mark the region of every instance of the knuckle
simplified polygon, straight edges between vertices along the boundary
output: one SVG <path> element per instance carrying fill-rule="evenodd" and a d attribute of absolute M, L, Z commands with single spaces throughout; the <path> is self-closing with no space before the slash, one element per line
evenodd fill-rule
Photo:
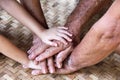
<path fill-rule="evenodd" d="M 70 62 L 67 64 L 69 65 L 71 69 L 75 69 L 80 67 L 81 64 L 78 62 L 75 61 L 77 60 L 70 59 Z"/>
<path fill-rule="evenodd" d="M 47 49 L 46 48 L 45 54 L 50 54 L 51 50 Z"/>

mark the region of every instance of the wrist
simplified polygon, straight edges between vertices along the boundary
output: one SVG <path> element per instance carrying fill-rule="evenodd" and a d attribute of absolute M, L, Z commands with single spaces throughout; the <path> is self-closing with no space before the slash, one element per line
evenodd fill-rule
<path fill-rule="evenodd" d="M 40 29 L 40 31 L 39 29 L 37 33 L 36 31 L 36 35 L 40 38 L 42 38 L 43 35 L 44 37 L 43 33 L 47 30 L 45 29 Z"/>

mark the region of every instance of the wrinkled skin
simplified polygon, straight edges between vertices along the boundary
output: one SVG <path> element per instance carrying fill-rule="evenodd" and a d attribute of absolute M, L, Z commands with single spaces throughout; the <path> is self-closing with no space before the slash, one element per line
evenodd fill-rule
<path fill-rule="evenodd" d="M 119 34 L 120 26 L 120 12 L 119 7 L 120 2 L 119 0 L 115 0 L 115 2 L 105 15 L 96 23 L 95 23 L 83 39 L 76 47 L 72 46 L 76 43 L 75 42 L 73 38 L 73 42 L 69 43 L 70 44 L 65 45 L 57 41 L 55 42 L 57 42 L 59 46 L 55 47 L 53 47 L 49 46 L 44 43 L 38 38 L 34 38 L 33 45 L 31 49 L 27 52 L 30 54 L 29 58 L 37 60 L 38 57 L 39 59 L 39 63 L 42 68 L 40 72 L 40 70 L 33 70 L 32 74 L 36 75 L 38 74 L 45 73 L 49 73 L 65 74 L 73 72 L 78 70 L 84 67 L 90 66 L 95 64 L 99 62 L 116 50 L 117 51 L 120 41 L 120 32 Z M 84 18 L 83 16 L 82 18 L 80 17 L 84 14 L 81 15 L 80 13 L 84 8 L 84 10 L 82 13 L 90 11 L 89 6 L 88 8 L 84 7 L 88 4 L 93 7 L 92 9 L 94 9 L 93 2 L 94 3 L 102 1 L 100 0 L 95 0 L 97 1 L 91 0 L 87 1 L 87 3 L 82 5 L 83 6 L 85 6 L 80 9 L 78 8 L 82 6 L 80 5 L 79 5 L 71 18 L 72 19 L 68 19 L 68 23 L 70 23 L 66 26 L 69 27 L 75 38 L 80 31 L 80 26 L 85 22 L 82 22 Z M 40 23 L 44 24 L 45 20 L 45 18 L 43 22 L 41 19 Z M 56 53 L 57 54 L 55 57 L 55 62 L 54 61 L 53 57 Z M 55 66 L 59 67 L 58 68 L 55 72 Z M 76 12 L 77 10 L 79 14 L 75 15 L 74 15 Z M 62 66 L 62 62 L 64 61 L 64 63 Z M 2 0 L 0 0 L 0 1 L 4 1 Z M 84 2 L 86 0 L 82 1 Z M 44 15 L 40 14 L 42 15 L 40 17 Z M 54 64 L 56 62 L 56 65 Z M 34 0 L 37 1 L 39 0 Z M 76 28 L 73 27 L 75 26 Z M 67 56 L 70 55 L 69 57 Z M 45 17 L 41 17 L 43 18 Z M 73 19 L 74 17 L 74 21 Z M 80 22 L 81 20 L 81 24 Z M 73 49 L 74 47 L 74 51 Z M 88 17 L 88 14 L 87 15 Z M 74 25 L 75 24 L 77 25 Z"/>
<path fill-rule="evenodd" d="M 101 61 L 109 55 L 114 51 L 116 50 L 119 45 L 120 41 L 120 32 L 119 34 L 120 26 L 120 19 L 118 18 L 113 18 L 108 15 L 110 14 L 105 14 L 99 21 L 94 24 L 90 30 L 79 44 L 77 47 L 76 46 L 68 59 L 64 61 L 64 65 L 61 69 L 57 69 L 55 70 L 57 71 L 52 73 L 63 74 L 67 74 L 78 70 L 84 67 L 90 66 L 95 64 Z M 42 74 L 42 73 L 39 69 L 38 74 Z M 49 64 L 49 61 L 48 62 Z"/>
<path fill-rule="evenodd" d="M 47 57 L 45 55 L 51 56 L 55 54 L 58 53 L 59 53 L 56 57 L 56 62 L 58 62 L 56 66 L 60 67 L 59 66 L 60 63 L 61 65 L 64 60 L 69 54 L 72 50 L 73 46 L 72 48 L 72 44 L 66 45 L 66 46 L 62 44 L 59 42 L 58 41 L 59 46 L 57 47 L 51 47 L 43 43 L 40 39 L 35 36 L 33 40 L 33 45 L 29 51 L 27 52 L 30 54 L 29 57 L 30 59 L 34 59 L 38 56 L 39 58 L 40 52 L 43 56 L 41 57 L 43 58 Z M 53 57 L 51 57 L 47 59 L 47 63 L 46 64 L 46 60 L 43 60 L 38 64 L 41 65 L 42 69 L 42 73 L 48 73 L 48 71 L 52 73 L 56 72 L 55 71 L 55 64 L 53 60 Z M 35 70 L 31 72 L 33 73 L 31 74 L 35 75 L 36 74 L 34 73 L 39 74 L 39 71 Z M 51 54 L 49 55 L 49 53 L 52 53 L 52 55 Z M 49 65 L 48 67 L 47 69 L 47 65 Z M 64 50 L 61 52 L 59 51 Z M 64 58 L 63 56 L 64 54 Z M 62 65 L 61 66 L 62 68 Z"/>
<path fill-rule="evenodd" d="M 112 46 L 106 50 L 107 49 L 103 50 L 105 49 L 102 50 L 103 47 L 110 46 L 108 45 L 115 39 L 109 38 L 108 39 L 106 38 L 110 36 L 108 35 L 102 35 L 104 34 L 108 34 L 105 32 L 111 33 L 111 31 L 110 29 L 112 29 L 114 30 L 114 28 L 112 28 L 118 24 L 114 24 L 115 21 L 112 19 L 109 20 L 113 20 L 114 21 L 111 21 L 105 22 L 110 18 L 105 19 L 106 17 L 106 16 L 100 20 L 92 27 L 88 33 L 83 39 L 81 43 L 79 43 L 79 44 L 73 51 L 66 61 L 65 62 L 64 60 L 67 56 L 66 57 L 65 55 L 66 55 L 70 55 L 67 53 L 72 52 L 69 50 L 73 50 L 70 48 L 75 48 L 72 46 L 76 43 L 74 41 L 68 45 L 59 44 L 59 47 L 50 47 L 44 52 L 41 54 L 46 54 L 41 56 L 42 58 L 40 61 L 41 61 L 45 60 L 43 58 L 46 58 L 51 55 L 51 56 L 55 54 L 60 52 L 61 50 L 65 50 L 60 54 L 58 54 L 55 60 L 56 60 L 57 66 L 59 68 L 63 65 L 61 65 L 62 61 L 64 61 L 64 62 L 62 69 L 58 69 L 57 69 L 56 73 L 55 70 L 50 70 L 50 67 L 51 66 L 51 68 L 54 68 L 55 65 L 53 63 L 54 63 L 53 61 L 52 63 L 53 64 L 50 64 L 49 63 L 51 62 L 48 62 L 54 60 L 52 59 L 47 59 L 48 64 L 47 63 L 45 62 L 46 65 L 43 65 L 44 67 L 43 68 L 42 70 L 45 69 L 46 72 L 47 73 L 48 71 L 47 71 L 49 69 L 49 70 L 50 73 L 65 74 L 73 72 L 79 70 L 81 68 L 93 65 L 99 62 L 109 55 L 112 51 L 114 51 L 117 46 L 119 42 L 113 43 L 112 42 L 113 46 Z M 77 30 L 76 29 L 72 27 L 70 27 L 70 26 L 79 26 L 82 24 L 78 24 L 78 23 L 77 19 L 76 21 L 73 21 L 73 24 L 69 26 L 70 28 L 72 29 L 70 30 L 74 30 L 73 33 L 74 35 L 74 32 L 75 32 L 75 36 L 72 37 L 76 37 L 78 33 L 76 33 L 77 32 L 79 32 L 79 29 L 77 29 L 78 27 L 76 28 Z M 39 70 L 33 70 L 32 74 L 33 73 L 35 75 L 40 74 L 45 72 L 43 71 Z M 113 22 L 109 27 L 108 24 L 108 23 L 112 23 Z M 101 43 L 102 40 L 105 43 Z M 63 59 L 62 56 L 63 58 L 63 54 L 65 57 Z M 60 46 L 65 46 L 64 48 Z M 47 68 L 47 65 L 48 65 L 48 69 L 46 69 Z M 72 20 L 67 21 L 69 22 Z M 97 34 L 94 36 L 92 35 Z M 106 45 L 103 44 L 107 43 L 106 44 Z M 68 50 L 65 49 L 67 48 Z M 73 19 L 72 17 L 71 19 Z M 107 24 L 107 28 L 106 26 Z M 104 31 L 105 29 L 106 31 Z M 110 39 L 110 43 L 109 42 Z M 40 46 L 39 48 L 41 48 Z M 95 54 L 96 52 L 96 56 Z M 78 19 L 79 21 L 79 18 Z M 101 27 L 102 26 L 104 27 Z M 107 40 L 109 41 L 106 41 Z M 99 46 L 96 46 L 97 45 Z M 101 54 L 102 53 L 104 54 Z M 79 56 L 80 55 L 82 56 Z"/>
<path fill-rule="evenodd" d="M 105 16 L 94 25 L 83 39 L 78 45 L 77 47 L 74 47 L 76 41 L 72 40 L 74 41 L 72 42 L 67 45 L 61 44 L 63 43 L 58 42 L 59 46 L 57 47 L 51 47 L 45 44 L 38 39 L 39 40 L 35 39 L 34 40 L 33 42 L 37 42 L 33 44 L 33 47 L 27 52 L 31 55 L 33 54 L 35 55 L 31 57 L 29 56 L 30 59 L 35 59 L 38 57 L 42 57 L 39 64 L 41 64 L 42 68 L 42 70 L 34 70 L 31 72 L 35 75 L 43 73 L 46 73 L 51 72 L 49 73 L 65 74 L 70 73 L 78 70 L 81 68 L 93 65 L 99 62 L 109 55 L 112 51 L 114 51 L 117 46 L 119 45 L 119 41 L 117 37 L 116 39 L 116 35 L 120 35 L 118 33 L 114 33 L 113 35 L 112 31 L 119 32 L 117 31 L 116 31 L 116 27 L 114 27 L 119 25 L 116 23 L 120 20 L 117 19 L 109 18 L 106 16 Z M 77 35 L 80 31 L 80 26 L 85 23 L 86 20 L 82 20 L 85 19 L 89 19 L 85 17 L 88 16 L 86 17 L 90 16 L 92 14 L 92 10 L 96 10 L 98 9 L 93 6 L 92 5 L 97 2 L 100 2 L 101 0 L 92 1 L 92 0 L 87 1 L 87 3 L 84 3 L 85 0 L 83 0 L 83 1 L 82 5 L 79 5 L 73 13 L 74 16 L 68 18 L 68 23 L 67 27 L 69 27 L 71 32 L 73 32 L 74 36 L 73 37 L 79 36 Z M 56 56 L 56 60 L 55 58 L 56 66 L 55 64 L 54 66 L 53 57 L 50 57 L 51 56 L 55 55 L 57 53 L 59 54 L 57 55 Z M 59 68 L 63 67 L 61 68 L 63 69 L 57 69 L 56 73 L 54 67 L 57 66 Z M 65 61 L 65 59 L 69 54 L 72 51 L 71 55 Z M 90 8 L 85 5 L 87 5 L 91 6 L 91 9 L 88 9 Z M 62 61 L 64 61 L 64 62 L 63 66 L 62 66 Z M 49 58 L 45 60 L 43 59 L 46 58 L 47 58 L 48 56 Z M 86 13 L 90 13 L 91 14 L 86 14 Z M 82 7 L 82 8 L 79 7 L 83 6 Z M 80 13 L 81 11 L 82 13 L 82 14 Z M 81 16 L 78 15 L 81 14 Z M 73 27 L 74 25 L 76 27 Z M 118 31 L 118 26 L 117 28 Z M 83 10 L 84 8 L 84 12 Z M 72 27 L 70 27 L 71 25 Z M 112 33 L 112 37 L 111 35 Z M 74 48 L 74 50 L 72 49 Z M 48 64 L 48 68 L 47 66 Z M 86 15 L 83 15 L 84 14 Z M 73 20 L 74 19 L 76 20 Z M 109 24 L 110 23 L 112 24 Z M 78 41 L 79 43 L 79 40 Z M 109 48 L 106 48 L 107 47 Z M 40 54 L 42 55 L 39 55 Z"/>

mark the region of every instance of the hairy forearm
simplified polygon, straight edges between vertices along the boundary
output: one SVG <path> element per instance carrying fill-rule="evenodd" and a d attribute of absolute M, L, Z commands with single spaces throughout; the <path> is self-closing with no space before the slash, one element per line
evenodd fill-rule
<path fill-rule="evenodd" d="M 67 22 L 66 22 L 65 26 L 69 27 L 69 31 L 73 34 L 73 37 L 77 37 L 80 32 L 83 25 L 94 15 L 95 15 L 95 13 L 99 12 L 101 8 L 102 9 L 104 6 L 109 5 L 111 4 L 108 4 L 112 1 L 110 0 L 80 0 L 80 1 L 75 9 L 68 18 Z"/>
<path fill-rule="evenodd" d="M 100 10 L 106 6 L 110 6 L 111 4 L 111 0 L 80 0 L 80 1 L 72 13 L 71 13 L 66 22 L 65 27 L 68 27 L 69 28 L 69 32 L 73 34 L 72 38 L 73 40 L 73 46 L 79 45 L 77 44 L 80 42 L 80 38 L 79 37 L 81 29 L 86 22 L 94 15 L 100 11 Z M 71 46 L 71 43 L 70 44 Z"/>
<path fill-rule="evenodd" d="M 108 10 L 99 21 L 95 23 L 85 36 L 82 40 L 80 44 L 75 48 L 71 54 L 70 60 L 70 64 L 73 66 L 78 66 L 80 63 L 80 66 L 84 67 L 89 66 L 95 64 L 99 62 L 109 55 L 119 46 L 120 42 L 120 31 L 119 33 L 120 27 L 120 13 L 119 9 L 120 5 L 118 4 L 120 4 L 120 0 L 116 0 Z M 74 62 L 76 61 L 79 60 L 78 64 Z M 76 55 L 81 55 L 79 56 Z"/>
<path fill-rule="evenodd" d="M 29 28 L 35 33 L 38 35 L 39 35 L 39 34 L 44 28 L 30 15 L 19 3 L 15 0 L 1 0 L 0 2 L 0 6 L 10 14 L 18 20 L 24 25 Z"/>

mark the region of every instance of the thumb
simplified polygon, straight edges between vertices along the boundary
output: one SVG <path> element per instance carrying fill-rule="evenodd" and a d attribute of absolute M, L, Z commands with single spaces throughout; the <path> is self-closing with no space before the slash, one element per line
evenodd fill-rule
<path fill-rule="evenodd" d="M 56 64 L 58 68 L 62 68 L 62 63 L 68 56 L 71 52 L 72 51 L 72 47 L 70 45 L 69 47 L 59 53 L 58 54 L 56 57 Z"/>

